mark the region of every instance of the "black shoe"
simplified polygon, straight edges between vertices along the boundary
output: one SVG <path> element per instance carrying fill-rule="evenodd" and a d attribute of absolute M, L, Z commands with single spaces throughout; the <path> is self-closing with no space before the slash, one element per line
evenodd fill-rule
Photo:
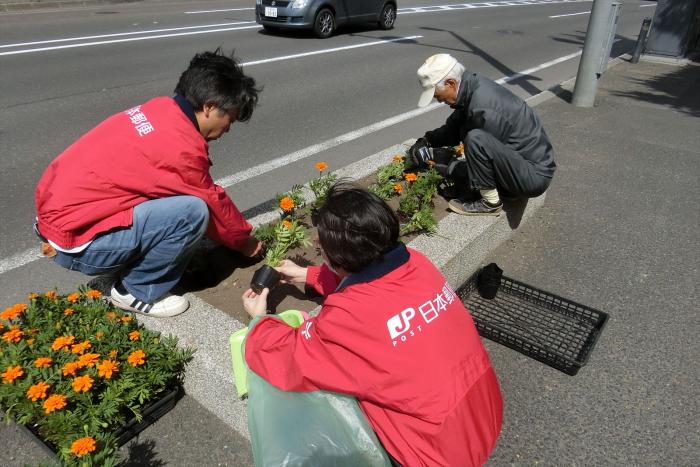
<path fill-rule="evenodd" d="M 452 211 L 462 215 L 469 215 L 473 216 L 478 215 L 488 215 L 499 216 L 502 210 L 502 203 L 500 202 L 494 206 L 482 198 L 475 201 L 465 201 L 457 199 L 450 200 L 448 207 Z"/>

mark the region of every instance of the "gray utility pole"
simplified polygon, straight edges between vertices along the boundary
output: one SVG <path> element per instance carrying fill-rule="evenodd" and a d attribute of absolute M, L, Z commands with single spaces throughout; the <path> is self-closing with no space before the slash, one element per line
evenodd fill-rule
<path fill-rule="evenodd" d="M 592 107 L 594 103 L 597 89 L 598 80 L 607 67 L 607 63 L 613 42 L 619 14 L 620 3 L 612 0 L 594 0 L 586 34 L 582 56 L 579 64 L 572 101 L 575 106 L 582 107 Z"/>

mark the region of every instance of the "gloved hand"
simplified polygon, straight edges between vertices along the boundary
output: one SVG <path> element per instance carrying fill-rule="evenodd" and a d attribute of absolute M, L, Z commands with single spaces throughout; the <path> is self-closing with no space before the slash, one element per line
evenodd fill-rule
<path fill-rule="evenodd" d="M 418 151 L 422 148 L 429 148 L 430 144 L 426 138 L 422 137 L 417 139 L 417 140 L 409 149 L 407 153 L 408 156 L 413 165 L 420 166 L 419 162 L 420 160 L 418 157 Z"/>
<path fill-rule="evenodd" d="M 435 164 L 434 167 L 437 172 L 444 177 L 448 178 L 452 180 L 462 180 L 467 178 L 467 174 L 468 168 L 467 164 L 464 160 L 460 160 L 454 157 L 446 164 Z"/>
<path fill-rule="evenodd" d="M 437 168 L 439 166 L 448 166 L 455 158 L 455 153 L 449 149 L 443 148 L 421 148 L 415 152 L 415 156 L 414 163 L 419 167 L 424 169 L 434 165 Z"/>

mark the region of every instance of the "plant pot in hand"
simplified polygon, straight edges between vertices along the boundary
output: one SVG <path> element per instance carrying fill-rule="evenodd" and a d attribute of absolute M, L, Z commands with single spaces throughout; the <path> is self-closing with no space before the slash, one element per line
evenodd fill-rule
<path fill-rule="evenodd" d="M 275 269 L 268 265 L 264 265 L 257 269 L 253 275 L 250 286 L 255 293 L 260 294 L 264 288 L 272 289 L 279 281 L 281 277 L 279 273 Z"/>

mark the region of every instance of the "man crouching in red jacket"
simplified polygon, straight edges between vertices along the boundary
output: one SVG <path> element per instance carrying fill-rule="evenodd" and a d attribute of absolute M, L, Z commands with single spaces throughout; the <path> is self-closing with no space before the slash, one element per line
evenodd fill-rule
<path fill-rule="evenodd" d="M 186 298 L 168 294 L 179 280 L 201 237 L 206 233 L 211 239 L 248 256 L 253 256 L 261 250 L 261 244 L 250 235 L 252 228 L 223 189 L 214 183 L 209 171 L 208 143 L 221 137 L 235 121 L 249 121 L 258 100 L 258 90 L 253 79 L 245 75 L 233 57 L 226 57 L 218 50 L 196 54 L 178 81 L 174 97 L 158 97 L 112 116 L 84 135 L 51 162 L 39 181 L 35 194 L 37 217 L 36 231 L 57 251 L 54 261 L 63 267 L 91 275 L 114 274 L 119 278 L 111 289 L 111 301 L 119 308 L 156 317 L 174 316 L 185 311 L 189 305 Z"/>
<path fill-rule="evenodd" d="M 296 329 L 277 319 L 265 318 L 267 288 L 259 296 L 249 289 L 243 296 L 244 308 L 253 318 L 245 346 L 245 356 L 250 369 L 279 389 L 290 391 L 326 390 L 355 396 L 383 445 L 396 462 L 406 466 L 468 466 L 484 464 L 494 446 L 501 428 L 502 400 L 498 382 L 470 315 L 438 269 L 424 255 L 399 243 L 399 220 L 389 206 L 367 190 L 348 184 L 336 184 L 328 193 L 327 200 L 317 215 L 318 238 L 325 262 L 324 266 L 303 268 L 287 260 L 278 268 L 287 282 L 305 283 L 326 296 L 320 313 Z"/>

